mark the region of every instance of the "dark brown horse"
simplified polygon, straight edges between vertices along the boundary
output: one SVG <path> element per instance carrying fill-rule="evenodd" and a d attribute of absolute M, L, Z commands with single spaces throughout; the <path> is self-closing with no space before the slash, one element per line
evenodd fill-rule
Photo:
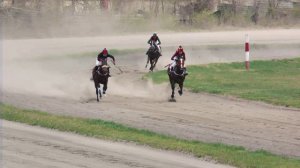
<path fill-rule="evenodd" d="M 168 71 L 169 80 L 171 85 L 172 91 L 171 97 L 171 101 L 175 101 L 174 96 L 174 91 L 176 82 L 179 86 L 179 88 L 178 92 L 180 96 L 183 94 L 183 84 L 185 79 L 186 73 L 185 75 L 184 58 L 182 57 L 178 57 L 180 58 L 175 59 L 176 63 L 175 67 L 172 70 L 169 66 Z"/>
<path fill-rule="evenodd" d="M 95 86 L 96 90 L 97 100 L 99 103 L 99 99 L 98 97 L 102 98 L 102 94 L 105 95 L 106 93 L 108 81 L 109 75 L 109 66 L 107 65 L 103 65 L 101 66 L 97 66 L 94 68 L 92 73 Z M 101 85 L 103 85 L 102 91 L 101 89 Z"/>
<path fill-rule="evenodd" d="M 152 72 L 155 67 L 158 60 L 160 56 L 159 50 L 157 45 L 152 45 L 149 49 L 147 53 L 148 57 L 147 63 L 146 66 L 146 68 L 150 60 L 150 65 L 151 65 L 149 69 Z"/>

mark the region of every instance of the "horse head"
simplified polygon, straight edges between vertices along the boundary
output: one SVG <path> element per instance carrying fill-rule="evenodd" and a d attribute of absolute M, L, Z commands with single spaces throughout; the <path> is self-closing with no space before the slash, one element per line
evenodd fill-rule
<path fill-rule="evenodd" d="M 102 65 L 101 67 L 100 65 L 97 71 L 99 75 L 104 76 L 108 75 L 109 70 L 109 66 L 107 65 Z"/>
<path fill-rule="evenodd" d="M 156 52 L 157 48 L 155 45 L 151 45 L 149 49 L 149 52 L 153 53 Z"/>
<path fill-rule="evenodd" d="M 185 61 L 183 57 L 178 57 L 176 60 L 175 72 L 178 74 L 182 75 L 184 72 L 184 67 Z"/>

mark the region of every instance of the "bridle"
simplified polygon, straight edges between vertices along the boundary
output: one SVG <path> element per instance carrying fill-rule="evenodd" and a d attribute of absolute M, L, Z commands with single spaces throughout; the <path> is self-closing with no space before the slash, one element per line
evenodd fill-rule
<path fill-rule="evenodd" d="M 184 64 L 184 60 L 182 56 L 179 56 L 177 60 L 176 59 L 176 64 L 175 69 L 173 73 L 178 76 L 184 76 L 184 70 L 183 72 Z M 182 73 L 180 74 L 176 72 L 177 68 L 181 68 L 179 69 L 182 70 Z"/>
<path fill-rule="evenodd" d="M 103 76 L 107 76 L 108 74 L 108 70 L 109 66 L 107 65 L 101 65 L 103 66 L 99 66 L 99 68 L 97 70 L 98 75 Z"/>

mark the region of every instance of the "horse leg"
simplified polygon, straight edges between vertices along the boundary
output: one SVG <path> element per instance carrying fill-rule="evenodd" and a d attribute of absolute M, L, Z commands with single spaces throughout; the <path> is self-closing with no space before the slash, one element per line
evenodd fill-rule
<path fill-rule="evenodd" d="M 158 60 L 158 59 L 157 57 L 153 62 L 153 70 L 156 65 Z"/>
<path fill-rule="evenodd" d="M 178 92 L 180 96 L 183 94 L 183 89 L 182 91 L 183 87 L 183 82 L 181 82 L 180 81 L 179 86 L 180 90 L 179 88 Z"/>
<path fill-rule="evenodd" d="M 171 98 L 174 99 L 174 95 L 175 83 L 173 80 L 170 80 L 171 87 L 172 91 Z"/>
<path fill-rule="evenodd" d="M 106 94 L 107 86 L 107 81 L 103 86 L 103 94 L 105 95 Z"/>
<path fill-rule="evenodd" d="M 96 83 L 95 82 L 95 86 L 96 92 L 97 102 L 99 102 L 98 93 L 98 87 Z"/>
<path fill-rule="evenodd" d="M 153 71 L 153 60 L 150 60 L 150 65 L 151 65 L 149 69 L 151 71 Z"/>
<path fill-rule="evenodd" d="M 102 96 L 101 85 L 99 83 L 99 87 L 98 87 L 100 99 L 102 98 Z"/>
<path fill-rule="evenodd" d="M 147 56 L 147 62 L 145 68 L 147 68 L 149 61 L 149 56 Z"/>

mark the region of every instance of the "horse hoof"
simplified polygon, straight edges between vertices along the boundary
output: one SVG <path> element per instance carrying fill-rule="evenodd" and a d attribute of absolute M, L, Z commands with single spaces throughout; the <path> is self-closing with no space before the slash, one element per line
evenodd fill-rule
<path fill-rule="evenodd" d="M 182 91 L 178 91 L 178 92 L 180 96 L 184 93 Z"/>
<path fill-rule="evenodd" d="M 171 98 L 170 97 L 169 102 L 176 102 L 176 99 L 175 98 Z"/>

